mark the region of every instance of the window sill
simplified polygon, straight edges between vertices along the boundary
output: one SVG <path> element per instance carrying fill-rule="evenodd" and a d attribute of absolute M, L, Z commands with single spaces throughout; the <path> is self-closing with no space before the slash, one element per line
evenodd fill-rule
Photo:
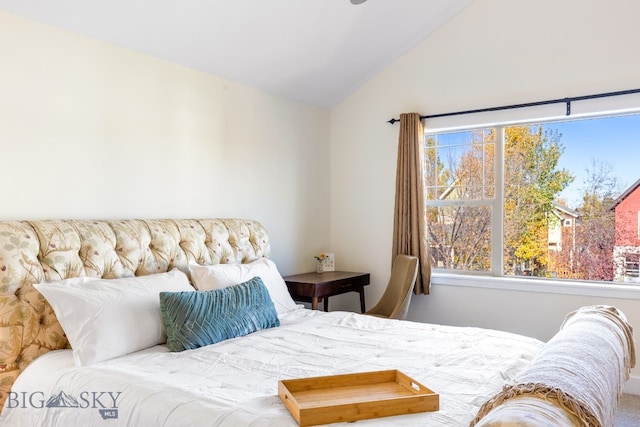
<path fill-rule="evenodd" d="M 528 292 L 547 293 L 627 299 L 640 300 L 640 284 L 630 284 L 602 282 L 589 283 L 581 281 L 545 279 L 541 278 L 499 277 L 477 274 L 444 272 L 433 270 L 431 280 L 432 284 L 440 286 L 457 286 L 505 290 L 521 292 Z"/>

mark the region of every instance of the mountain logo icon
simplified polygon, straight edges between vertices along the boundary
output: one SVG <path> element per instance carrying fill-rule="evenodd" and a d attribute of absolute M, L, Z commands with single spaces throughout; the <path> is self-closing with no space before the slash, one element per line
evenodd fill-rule
<path fill-rule="evenodd" d="M 51 408 L 78 408 L 79 404 L 77 400 L 71 395 L 67 395 L 64 391 L 60 391 L 57 395 L 53 395 L 47 400 L 46 407 Z"/>

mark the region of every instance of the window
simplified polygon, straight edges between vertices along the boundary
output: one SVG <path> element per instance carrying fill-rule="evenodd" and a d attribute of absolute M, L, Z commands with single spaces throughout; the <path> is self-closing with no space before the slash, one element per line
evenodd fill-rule
<path fill-rule="evenodd" d="M 640 242 L 617 241 L 622 229 L 632 227 L 640 234 L 640 211 L 634 219 L 618 214 L 619 207 L 626 205 L 621 196 L 640 202 L 640 186 L 633 192 L 628 188 L 640 178 L 633 161 L 640 152 L 636 142 L 640 134 L 640 115 L 624 115 L 578 120 L 493 126 L 468 130 L 427 134 L 425 140 L 426 171 L 425 182 L 428 233 L 433 267 L 449 271 L 482 273 L 497 276 L 527 276 L 612 282 L 625 280 L 628 271 L 637 271 L 637 260 L 628 262 L 623 257 L 634 249 Z M 625 273 L 620 275 L 623 263 Z"/>
<path fill-rule="evenodd" d="M 427 138 L 427 173 L 425 184 L 428 202 L 426 212 L 428 218 L 430 242 L 434 266 L 449 269 L 488 271 L 491 266 L 491 229 L 499 229 L 499 224 L 493 224 L 496 201 L 495 145 L 495 129 L 483 129 L 469 132 L 455 133 Z"/>
<path fill-rule="evenodd" d="M 624 275 L 627 280 L 635 280 L 637 281 L 640 276 L 640 254 L 633 254 L 629 253 L 625 255 L 625 271 Z"/>

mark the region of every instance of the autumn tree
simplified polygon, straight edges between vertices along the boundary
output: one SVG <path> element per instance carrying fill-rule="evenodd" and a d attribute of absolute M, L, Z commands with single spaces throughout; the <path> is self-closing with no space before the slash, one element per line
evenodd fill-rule
<path fill-rule="evenodd" d="M 576 238 L 573 268 L 577 278 L 589 280 L 597 280 L 612 281 L 614 277 L 613 252 L 615 241 L 615 213 L 611 208 L 616 198 L 621 193 L 621 184 L 614 175 L 612 166 L 597 160 L 593 159 L 590 168 L 586 169 L 587 174 L 582 191 L 582 200 L 578 210 L 581 216 L 580 226 L 576 229 Z"/>
<path fill-rule="evenodd" d="M 504 268 L 506 274 L 522 274 L 524 268 L 534 275 L 543 275 L 548 261 L 548 230 L 550 214 L 553 208 L 553 202 L 558 196 L 575 178 L 568 170 L 558 168 L 560 158 L 564 150 L 560 141 L 561 135 L 558 131 L 546 129 L 541 125 L 535 126 L 513 126 L 505 129 L 505 202 L 504 237 L 505 241 Z"/>

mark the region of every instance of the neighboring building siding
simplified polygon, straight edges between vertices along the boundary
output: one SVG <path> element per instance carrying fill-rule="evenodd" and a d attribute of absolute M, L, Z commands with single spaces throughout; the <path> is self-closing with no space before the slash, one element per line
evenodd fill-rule
<path fill-rule="evenodd" d="M 614 256 L 615 276 L 614 280 L 619 281 L 632 282 L 636 282 L 640 283 L 640 279 L 638 269 L 638 262 L 640 255 L 640 180 L 635 183 L 626 191 L 622 195 L 614 204 L 615 214 L 615 239 Z"/>
<path fill-rule="evenodd" d="M 616 246 L 640 246 L 640 238 L 638 234 L 640 203 L 640 185 L 615 207 L 616 239 Z"/>

